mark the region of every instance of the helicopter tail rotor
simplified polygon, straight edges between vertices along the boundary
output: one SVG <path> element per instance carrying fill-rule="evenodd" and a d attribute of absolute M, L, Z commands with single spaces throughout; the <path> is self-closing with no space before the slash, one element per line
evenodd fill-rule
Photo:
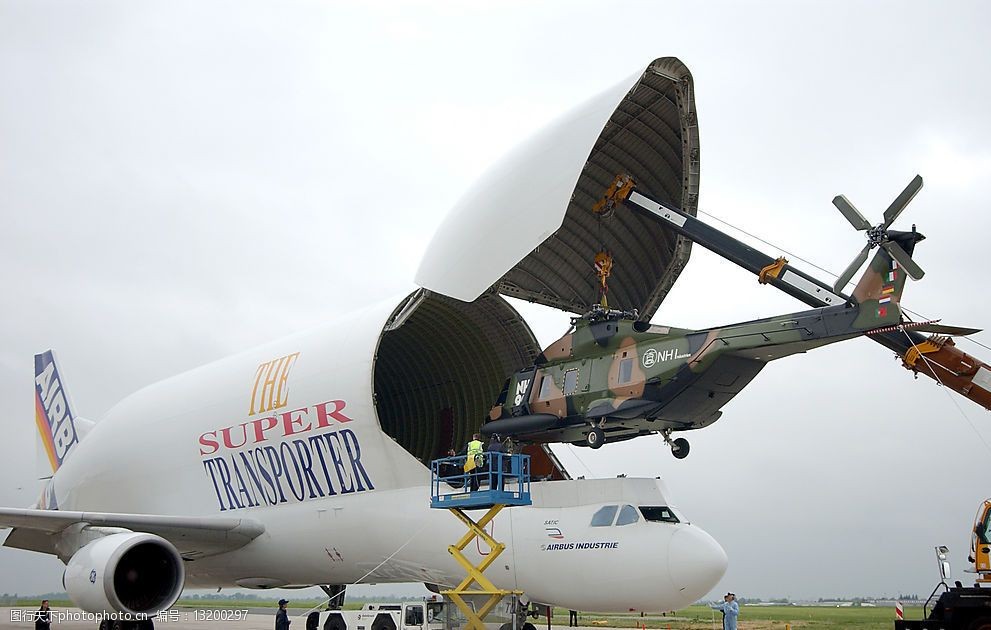
<path fill-rule="evenodd" d="M 921 176 L 917 175 L 912 180 L 883 213 L 883 222 L 873 227 L 843 194 L 833 198 L 833 204 L 856 230 L 866 232 L 868 243 L 858 254 L 839 277 L 834 285 L 836 292 L 842 292 L 847 284 L 866 261 L 871 250 L 880 247 L 903 268 L 906 274 L 915 280 L 921 279 L 925 273 L 911 257 L 911 253 L 914 249 L 914 244 L 925 237 L 916 232 L 914 224 L 911 233 L 888 231 L 891 225 L 905 209 L 924 184 Z"/>

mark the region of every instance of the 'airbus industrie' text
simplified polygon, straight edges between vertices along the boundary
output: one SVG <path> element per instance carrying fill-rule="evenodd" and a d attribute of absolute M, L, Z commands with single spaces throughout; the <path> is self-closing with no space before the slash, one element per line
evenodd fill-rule
<path fill-rule="evenodd" d="M 615 541 L 604 542 L 600 541 L 592 542 L 586 542 L 555 543 L 541 545 L 541 551 L 556 551 L 587 550 L 618 549 L 619 543 Z"/>

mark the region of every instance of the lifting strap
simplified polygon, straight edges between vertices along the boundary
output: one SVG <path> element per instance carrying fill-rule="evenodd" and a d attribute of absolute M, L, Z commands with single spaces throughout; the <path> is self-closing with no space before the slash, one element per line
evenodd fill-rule
<path fill-rule="evenodd" d="M 613 257 L 607 252 L 601 251 L 596 254 L 594 261 L 594 268 L 599 279 L 599 288 L 600 304 L 603 308 L 608 309 L 607 293 L 608 291 L 607 280 L 610 275 L 613 264 Z"/>

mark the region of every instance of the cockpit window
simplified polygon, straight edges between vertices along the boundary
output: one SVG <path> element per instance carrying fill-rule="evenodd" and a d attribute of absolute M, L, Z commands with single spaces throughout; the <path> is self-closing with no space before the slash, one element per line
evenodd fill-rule
<path fill-rule="evenodd" d="M 639 509 L 647 521 L 676 523 L 681 522 L 671 509 L 665 506 L 640 506 Z"/>
<path fill-rule="evenodd" d="M 510 379 L 507 379 L 504 384 L 502 389 L 496 402 L 496 406 L 502 406 L 505 404 L 508 394 L 510 383 Z"/>
<path fill-rule="evenodd" d="M 619 512 L 619 515 L 616 521 L 616 526 L 622 526 L 638 522 L 639 518 L 636 508 L 631 505 L 623 505 Z"/>
<path fill-rule="evenodd" d="M 553 376 L 545 374 L 542 379 L 540 389 L 538 396 L 538 400 L 545 400 L 549 398 L 551 394 L 551 390 L 554 383 Z"/>
<path fill-rule="evenodd" d="M 984 516 L 983 523 L 979 524 L 976 532 L 981 544 L 991 544 L 991 509 L 988 509 Z"/>
<path fill-rule="evenodd" d="M 606 527 L 611 526 L 619 506 L 613 505 L 601 507 L 593 516 L 591 522 L 591 527 Z"/>

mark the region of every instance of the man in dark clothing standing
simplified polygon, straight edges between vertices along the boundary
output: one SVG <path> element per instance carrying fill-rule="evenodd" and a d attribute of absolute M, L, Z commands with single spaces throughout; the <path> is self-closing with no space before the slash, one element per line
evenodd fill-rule
<path fill-rule="evenodd" d="M 51 618 L 51 613 L 49 604 L 49 600 L 42 600 L 40 609 L 35 614 L 35 630 L 50 630 Z"/>
<path fill-rule="evenodd" d="M 499 473 L 501 469 L 502 461 L 501 455 L 494 455 L 487 458 L 488 468 L 490 476 L 489 479 L 489 488 L 495 490 L 495 489 L 502 490 L 500 482 L 502 478 Z M 505 452 L 504 446 L 500 441 L 498 435 L 493 434 L 486 448 L 486 453 L 498 453 L 500 454 Z"/>
<path fill-rule="evenodd" d="M 279 609 L 276 615 L 275 630 L 289 630 L 290 623 L 291 623 L 288 617 L 286 606 L 289 602 L 283 598 L 278 601 Z"/>
<path fill-rule="evenodd" d="M 578 627 L 578 615 L 577 611 L 573 610 L 569 610 L 569 627 Z"/>
<path fill-rule="evenodd" d="M 440 464 L 438 472 L 441 478 L 441 480 L 455 487 L 461 487 L 464 485 L 463 472 L 463 468 L 450 461 Z M 447 451 L 445 457 L 449 459 L 458 456 L 453 448 Z"/>

